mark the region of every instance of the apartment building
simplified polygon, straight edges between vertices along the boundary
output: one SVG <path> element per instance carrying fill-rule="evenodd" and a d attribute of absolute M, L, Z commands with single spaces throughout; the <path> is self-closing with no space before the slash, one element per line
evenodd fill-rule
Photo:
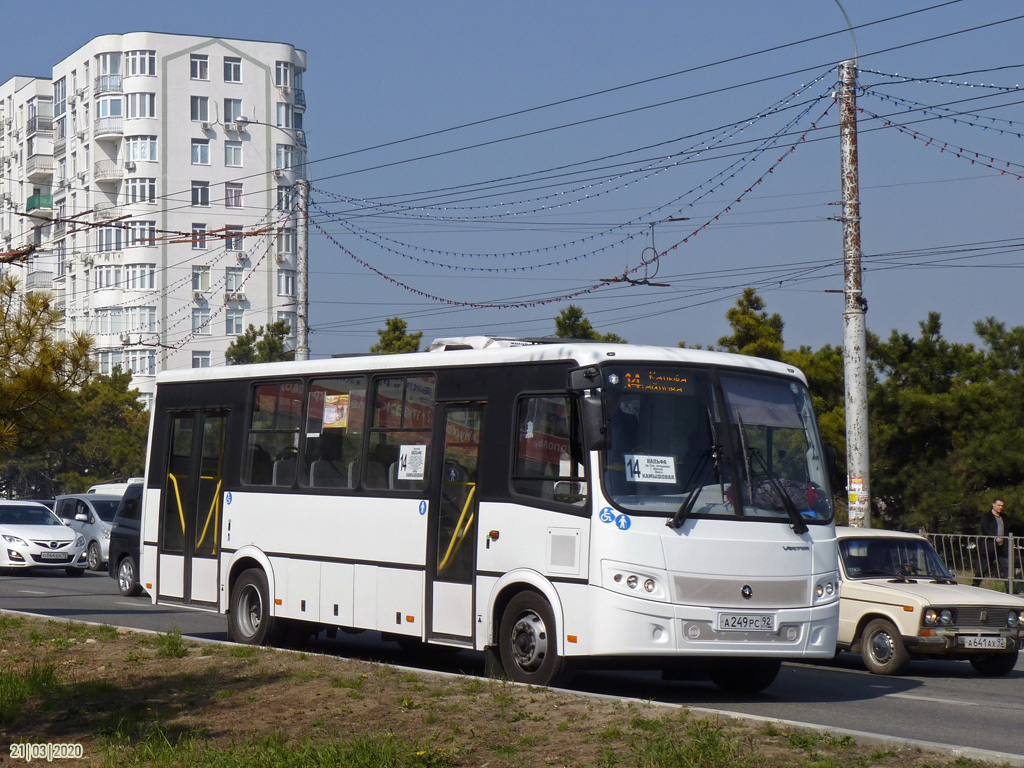
<path fill-rule="evenodd" d="M 30 249 L 25 259 L 2 267 L 19 275 L 26 290 L 52 290 L 64 313 L 62 333 L 82 331 L 92 334 L 99 371 L 108 374 L 116 365 L 133 372 L 133 382 L 148 400 L 157 370 L 222 365 L 227 346 L 248 326 L 288 319 L 295 342 L 299 279 L 297 184 L 306 172 L 304 52 L 288 44 L 144 32 L 99 36 L 56 64 L 49 78 L 14 77 L 0 87 L 0 253 Z"/>

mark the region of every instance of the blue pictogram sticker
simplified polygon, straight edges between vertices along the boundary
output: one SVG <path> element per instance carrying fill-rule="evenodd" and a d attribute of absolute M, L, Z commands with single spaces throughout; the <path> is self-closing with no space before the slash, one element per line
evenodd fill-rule
<path fill-rule="evenodd" d="M 602 509 L 600 513 L 599 518 L 603 523 L 612 523 L 615 519 L 615 514 L 613 508 L 607 507 Z"/>
<path fill-rule="evenodd" d="M 447 474 L 449 482 L 454 482 L 458 481 L 459 477 L 459 470 L 453 467 L 448 470 Z"/>
<path fill-rule="evenodd" d="M 628 516 L 624 514 L 620 514 L 615 520 L 616 527 L 620 530 L 628 530 L 631 525 L 631 520 Z"/>
<path fill-rule="evenodd" d="M 421 516 L 426 514 L 427 510 L 427 503 L 425 500 L 420 502 L 419 507 L 419 513 Z"/>
<path fill-rule="evenodd" d="M 229 506 L 232 502 L 232 493 L 228 491 L 225 495 L 225 503 Z"/>

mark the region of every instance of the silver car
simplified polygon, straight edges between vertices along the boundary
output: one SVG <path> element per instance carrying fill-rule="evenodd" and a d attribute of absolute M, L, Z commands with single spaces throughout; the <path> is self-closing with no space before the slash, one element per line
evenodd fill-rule
<path fill-rule="evenodd" d="M 57 516 L 68 526 L 82 534 L 86 539 L 88 566 L 90 570 L 98 571 L 104 568 L 108 560 L 110 536 L 113 519 L 121 497 L 116 495 L 94 494 L 70 494 L 57 496 L 55 511 Z"/>
<path fill-rule="evenodd" d="M 0 570 L 32 568 L 63 568 L 68 575 L 81 576 L 87 567 L 87 550 L 85 537 L 62 523 L 50 509 L 36 502 L 0 500 Z"/>

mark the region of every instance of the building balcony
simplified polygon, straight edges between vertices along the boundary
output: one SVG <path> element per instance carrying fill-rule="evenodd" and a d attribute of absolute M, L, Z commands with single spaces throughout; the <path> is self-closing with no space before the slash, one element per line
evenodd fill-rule
<path fill-rule="evenodd" d="M 65 154 L 66 150 L 66 137 L 54 138 L 53 145 L 54 156 L 60 156 Z"/>
<path fill-rule="evenodd" d="M 28 157 L 25 168 L 25 173 L 28 180 L 35 181 L 46 179 L 52 176 L 54 171 L 54 161 L 51 155 L 35 154 Z"/>
<path fill-rule="evenodd" d="M 26 213 L 30 214 L 36 217 L 41 217 L 50 218 L 53 214 L 53 196 L 50 194 L 36 194 L 29 197 L 26 204 Z"/>
<path fill-rule="evenodd" d="M 47 290 L 53 289 L 53 275 L 52 271 L 40 271 L 31 271 L 26 275 L 25 286 L 26 291 Z"/>
<path fill-rule="evenodd" d="M 304 89 L 296 88 L 294 91 L 294 102 L 295 106 L 302 108 L 306 108 L 306 99 Z"/>
<path fill-rule="evenodd" d="M 94 168 L 94 180 L 97 182 L 119 182 L 125 177 L 125 167 L 122 163 L 112 160 L 100 160 L 95 163 Z"/>
<path fill-rule="evenodd" d="M 97 221 L 107 221 L 119 218 L 121 214 L 121 207 L 108 202 L 95 203 L 94 210 L 94 216 Z"/>
<path fill-rule="evenodd" d="M 122 93 L 122 79 L 120 74 L 112 75 L 101 75 L 96 77 L 94 81 L 94 95 L 98 96 L 107 93 Z"/>
<path fill-rule="evenodd" d="M 119 116 L 114 117 L 100 117 L 95 120 L 94 127 L 94 136 L 96 140 L 106 139 L 115 140 L 119 140 L 123 134 L 123 118 Z"/>
<path fill-rule="evenodd" d="M 28 119 L 26 129 L 29 136 L 39 133 L 52 133 L 53 129 L 53 118 L 50 116 L 44 116 L 36 115 Z"/>

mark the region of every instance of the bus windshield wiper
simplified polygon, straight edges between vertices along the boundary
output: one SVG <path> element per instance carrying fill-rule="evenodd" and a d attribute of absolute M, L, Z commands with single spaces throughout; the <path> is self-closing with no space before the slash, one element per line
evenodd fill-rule
<path fill-rule="evenodd" d="M 803 518 L 777 476 L 769 467 L 763 456 L 755 449 L 747 449 L 745 428 L 738 414 L 737 419 L 745 452 L 750 451 L 747 459 L 748 473 L 750 465 L 750 457 L 758 460 L 764 476 L 778 495 L 790 521 L 793 531 L 799 535 L 805 533 L 809 530 Z M 751 504 L 753 504 L 752 477 L 749 473 L 748 478 L 751 484 Z"/>
<path fill-rule="evenodd" d="M 669 528 L 677 529 L 681 527 L 690 513 L 703 486 L 703 477 L 709 463 L 713 463 L 721 482 L 721 475 L 719 467 L 719 456 L 721 447 L 717 442 L 717 435 L 710 409 L 708 407 L 707 415 L 711 447 L 702 453 L 699 461 L 688 479 L 687 484 L 694 483 L 682 504 L 676 512 L 666 523 Z"/>

